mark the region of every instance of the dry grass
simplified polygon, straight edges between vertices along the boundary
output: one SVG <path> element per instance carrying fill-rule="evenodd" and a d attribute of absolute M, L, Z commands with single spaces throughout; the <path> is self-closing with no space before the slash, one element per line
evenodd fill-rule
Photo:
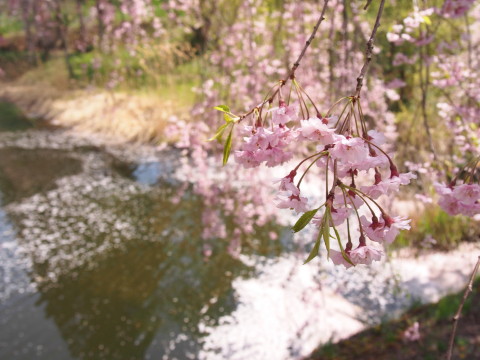
<path fill-rule="evenodd" d="M 179 111 L 171 101 L 164 101 L 159 106 L 159 99 L 154 95 L 134 95 L 123 93 L 113 93 L 101 90 L 92 91 L 82 90 L 63 91 L 44 84 L 28 85 L 5 84 L 0 91 L 0 96 L 14 103 L 29 117 L 44 119 L 54 125 L 73 129 L 82 132 L 100 134 L 121 141 L 153 142 L 161 140 L 164 128 L 170 116 Z"/>

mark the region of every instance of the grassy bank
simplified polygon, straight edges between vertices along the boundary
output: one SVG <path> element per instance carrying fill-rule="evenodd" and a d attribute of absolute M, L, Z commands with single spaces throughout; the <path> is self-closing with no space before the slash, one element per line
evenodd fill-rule
<path fill-rule="evenodd" d="M 56 58 L 37 67 L 25 67 L 20 75 L 13 79 L 4 80 L 0 85 L 0 97 L 15 104 L 27 117 L 42 119 L 56 126 L 72 129 L 78 132 L 102 135 L 116 141 L 158 142 L 162 140 L 164 128 L 172 116 L 186 117 L 195 97 L 192 88 L 197 84 L 193 77 L 183 77 L 181 72 L 160 77 L 154 86 L 139 88 L 118 87 L 114 90 L 107 90 L 106 87 L 95 86 L 86 82 L 69 78 L 65 64 L 61 58 Z"/>
<path fill-rule="evenodd" d="M 443 359 L 447 351 L 449 338 L 452 330 L 452 318 L 457 310 L 464 292 L 445 297 L 436 304 L 419 306 L 413 308 L 402 316 L 399 320 L 388 322 L 366 330 L 350 338 L 335 344 L 328 344 L 317 349 L 308 359 L 313 360 L 430 360 Z M 478 305 L 480 301 L 480 281 L 476 281 L 472 292 L 466 302 L 458 327 L 454 355 L 453 359 L 480 359 L 480 309 Z M 404 331 L 415 323 L 419 322 L 420 339 L 412 342 L 404 338 Z"/>

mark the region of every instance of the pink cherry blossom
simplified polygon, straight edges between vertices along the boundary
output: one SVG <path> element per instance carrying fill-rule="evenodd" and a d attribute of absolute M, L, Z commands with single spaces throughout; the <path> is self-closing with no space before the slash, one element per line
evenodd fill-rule
<path fill-rule="evenodd" d="M 258 152 L 257 159 L 261 161 L 265 161 L 267 167 L 272 167 L 279 165 L 291 159 L 293 155 L 293 153 L 289 151 L 285 151 L 280 148 L 270 147 L 261 152 Z"/>
<path fill-rule="evenodd" d="M 446 194 L 441 196 L 438 202 L 439 206 L 448 214 L 453 216 L 461 213 L 461 205 L 459 201 L 451 194 Z"/>
<path fill-rule="evenodd" d="M 342 224 L 351 214 L 353 210 L 350 208 L 346 207 L 336 208 L 332 207 L 331 211 L 331 215 L 332 221 L 335 226 L 338 226 Z"/>
<path fill-rule="evenodd" d="M 403 334 L 403 338 L 407 341 L 409 341 L 411 342 L 420 340 L 421 336 L 420 333 L 420 329 L 419 324 L 420 323 L 416 322 L 415 323 L 408 328 L 407 328 Z"/>
<path fill-rule="evenodd" d="M 238 163 L 243 165 L 247 168 L 255 167 L 265 162 L 267 166 L 272 167 L 283 163 L 291 159 L 294 154 L 286 149 L 294 135 L 290 129 L 286 127 L 275 127 L 271 130 L 263 127 L 258 127 L 255 129 L 249 126 L 243 128 L 243 132 L 250 135 L 244 137 L 244 141 L 241 146 L 239 151 L 234 152 L 235 158 Z"/>
<path fill-rule="evenodd" d="M 243 165 L 244 168 L 253 168 L 258 166 L 262 163 L 256 157 L 254 152 L 252 151 L 240 151 L 238 150 L 234 152 L 235 161 L 239 164 Z"/>
<path fill-rule="evenodd" d="M 349 164 L 353 164 L 353 165 L 361 163 L 367 159 L 369 155 L 369 151 L 364 140 L 358 137 L 346 137 L 342 135 L 337 135 L 334 147 L 330 150 L 330 154 L 332 158 L 340 161 L 346 165 Z"/>
<path fill-rule="evenodd" d="M 319 141 L 323 145 L 332 144 L 335 138 L 335 130 L 331 128 L 320 119 L 316 117 L 314 117 L 307 120 L 301 120 L 301 125 L 300 134 L 303 139 L 314 141 Z"/>
<path fill-rule="evenodd" d="M 341 252 L 331 249 L 330 252 L 329 257 L 335 265 L 342 265 L 346 267 L 347 269 L 353 266 L 353 265 L 346 261 Z"/>
<path fill-rule="evenodd" d="M 296 171 L 292 170 L 289 175 L 281 179 L 274 181 L 274 183 L 276 183 L 280 182 L 279 189 L 281 191 L 289 191 L 293 193 L 294 193 L 298 192 L 298 188 L 294 185 L 294 179 L 296 175 Z"/>
<path fill-rule="evenodd" d="M 375 130 L 369 130 L 367 134 L 368 134 L 369 140 L 374 144 L 378 146 L 380 146 L 386 143 L 386 138 L 384 134 L 379 132 Z"/>
<path fill-rule="evenodd" d="M 298 105 L 291 105 L 287 106 L 285 103 L 281 103 L 279 107 L 273 108 L 268 111 L 272 113 L 272 120 L 273 124 L 278 125 L 284 125 L 289 122 L 297 120 L 298 116 Z"/>
<path fill-rule="evenodd" d="M 474 216 L 480 212 L 480 205 L 479 201 L 480 187 L 478 184 L 463 184 L 455 186 L 447 186 L 443 184 L 435 183 L 434 186 L 437 192 L 440 196 L 438 203 L 442 208 L 446 212 L 450 215 L 456 215 L 460 214 L 468 216 Z"/>
<path fill-rule="evenodd" d="M 295 191 L 287 191 L 281 192 L 276 196 L 275 200 L 275 205 L 279 208 L 288 209 L 292 209 L 299 213 L 308 211 L 308 198 L 300 196 L 300 192 L 298 188 L 295 188 Z"/>
<path fill-rule="evenodd" d="M 408 185 L 411 179 L 415 179 L 416 175 L 412 173 L 403 173 L 398 176 L 394 176 L 387 179 L 383 180 L 376 184 L 369 186 L 361 186 L 361 191 L 373 198 L 376 199 L 384 194 L 387 195 L 398 192 L 400 185 Z"/>
<path fill-rule="evenodd" d="M 331 213 L 331 219 L 334 226 L 339 226 L 351 215 L 352 211 L 352 209 L 343 207 L 339 208 L 333 208 L 332 206 Z M 314 217 L 312 221 L 313 224 L 320 226 L 322 223 L 323 216 Z"/>
<path fill-rule="evenodd" d="M 480 184 L 462 184 L 457 186 L 453 190 L 453 196 L 460 201 L 463 205 L 472 205 L 476 203 L 480 200 Z"/>
<path fill-rule="evenodd" d="M 380 261 L 383 255 L 383 251 L 379 250 L 367 245 L 361 245 L 355 249 L 349 252 L 349 256 L 351 260 L 355 265 L 360 264 L 370 265 L 374 261 Z"/>
<path fill-rule="evenodd" d="M 410 226 L 409 224 L 411 220 L 400 217 L 388 217 L 381 220 L 374 218 L 372 222 L 368 221 L 364 215 L 360 219 L 363 230 L 369 239 L 376 242 L 383 243 L 391 244 L 395 239 L 401 230 L 409 230 Z"/>
<path fill-rule="evenodd" d="M 462 16 L 466 13 L 475 2 L 475 0 L 445 0 L 445 2 L 442 9 L 442 12 L 446 17 L 455 18 Z"/>

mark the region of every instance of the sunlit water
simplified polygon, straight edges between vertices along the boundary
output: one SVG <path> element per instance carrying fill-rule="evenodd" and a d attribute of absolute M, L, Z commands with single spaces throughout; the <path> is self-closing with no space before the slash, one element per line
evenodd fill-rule
<path fill-rule="evenodd" d="M 180 154 L 173 149 L 160 151 L 152 147 L 106 145 L 102 142 L 73 136 L 61 131 L 29 128 L 28 122 L 2 122 L 2 107 L 0 107 L 0 320 L 0 359 L 290 359 L 305 356 L 321 342 L 345 337 L 409 304 L 413 300 L 405 296 L 391 272 L 365 268 L 353 274 L 320 262 L 306 266 L 301 265 L 306 254 L 302 246 L 294 246 L 288 228 L 273 224 L 259 228 L 237 257 L 228 252 L 228 239 L 210 239 L 211 251 L 205 252 L 202 230 L 202 199 L 187 192 L 180 198 L 177 191 L 183 184 L 172 176 Z M 279 234 L 278 240 L 271 240 L 269 235 L 273 231 Z"/>

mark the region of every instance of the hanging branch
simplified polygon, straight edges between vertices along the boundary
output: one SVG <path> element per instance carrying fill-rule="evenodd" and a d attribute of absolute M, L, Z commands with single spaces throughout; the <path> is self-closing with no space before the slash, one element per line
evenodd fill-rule
<path fill-rule="evenodd" d="M 463 298 L 455 315 L 453 318 L 453 329 L 450 337 L 449 346 L 446 359 L 451 360 L 453 352 L 454 343 L 458 322 L 461 315 L 462 310 L 468 296 L 473 290 L 473 282 L 476 274 L 480 266 L 480 256 L 478 256 L 478 260 L 472 273 L 467 286 L 464 293 Z"/>
<path fill-rule="evenodd" d="M 312 42 L 315 37 L 319 27 L 322 22 L 325 18 L 324 16 L 328 5 L 329 0 L 324 0 L 324 4 L 322 9 L 321 14 L 315 25 L 312 33 L 306 42 L 305 45 L 296 61 L 295 61 L 286 78 L 280 81 L 280 85 L 268 98 L 252 109 L 243 115 L 241 115 L 239 121 L 243 120 L 245 118 L 250 115 L 256 110 L 262 108 L 266 104 L 272 101 L 279 92 L 283 86 L 285 86 L 288 81 L 294 79 L 295 73 L 299 66 L 308 48 Z"/>
<path fill-rule="evenodd" d="M 370 5 L 372 1 L 373 0 L 367 0 L 367 2 L 365 6 L 364 5 L 364 10 L 367 10 Z"/>
<path fill-rule="evenodd" d="M 323 8 L 320 16 L 316 24 L 312 33 L 306 43 L 303 49 L 298 58 L 294 64 L 288 75 L 287 79 L 293 77 L 295 72 L 300 65 L 300 63 L 306 52 L 306 51 L 310 45 L 314 38 L 322 21 L 325 19 L 324 16 L 329 0 L 325 0 Z"/>
<path fill-rule="evenodd" d="M 359 97 L 363 85 L 363 81 L 368 70 L 369 65 L 372 59 L 373 50 L 373 46 L 377 31 L 380 25 L 380 21 L 384 8 L 385 0 L 381 0 L 375 23 L 371 34 L 369 39 L 366 45 L 366 57 L 365 62 L 357 79 L 357 84 L 355 93 L 355 97 Z M 370 2 L 366 5 L 368 6 Z"/>

